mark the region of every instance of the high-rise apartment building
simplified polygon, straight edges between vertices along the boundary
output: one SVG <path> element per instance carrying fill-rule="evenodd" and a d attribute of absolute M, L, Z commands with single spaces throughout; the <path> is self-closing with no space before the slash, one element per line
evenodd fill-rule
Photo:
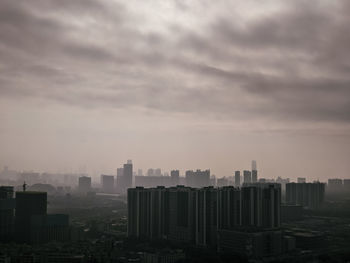
<path fill-rule="evenodd" d="M 6 242 L 12 240 L 13 236 L 14 224 L 15 198 L 14 200 L 14 188 L 11 186 L 0 186 L 0 243 L 2 242 Z"/>
<path fill-rule="evenodd" d="M 195 198 L 196 202 L 195 207 L 196 211 L 195 216 L 195 232 L 196 244 L 200 246 L 215 246 L 217 242 L 217 195 L 217 189 L 210 187 L 206 187 L 195 190 Z"/>
<path fill-rule="evenodd" d="M 257 184 L 257 186 L 248 186 L 240 188 L 235 188 L 231 186 L 219 188 L 207 187 L 197 189 L 188 187 L 181 186 L 166 188 L 162 187 L 150 188 L 137 187 L 128 190 L 128 236 L 133 237 L 155 239 L 167 239 L 173 241 L 192 243 L 202 246 L 215 246 L 217 242 L 217 233 L 218 229 L 230 229 L 235 228 L 254 229 L 258 228 L 273 229 L 280 227 L 281 187 L 276 184 Z"/>
<path fill-rule="evenodd" d="M 286 183 L 286 203 L 291 204 L 297 205 L 301 205 L 307 208 L 315 209 L 319 208 L 324 201 L 325 191 L 325 184 L 317 182 L 318 183 Z"/>
<path fill-rule="evenodd" d="M 46 215 L 47 211 L 47 192 L 36 192 L 26 191 L 28 192 L 22 191 L 24 192 L 16 192 L 16 199 L 15 222 L 15 230 L 18 241 L 23 242 L 31 242 L 31 238 L 32 232 L 31 223 L 33 216 Z"/>

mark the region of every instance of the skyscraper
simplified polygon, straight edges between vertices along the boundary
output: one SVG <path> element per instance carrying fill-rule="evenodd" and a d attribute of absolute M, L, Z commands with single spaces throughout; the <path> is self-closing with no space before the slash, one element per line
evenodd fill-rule
<path fill-rule="evenodd" d="M 165 188 L 161 187 L 146 189 L 142 187 L 138 187 L 134 188 L 128 188 L 128 227 L 127 231 L 129 237 L 135 237 L 139 238 L 146 237 L 152 239 L 160 239 L 165 238 L 167 231 L 166 225 L 168 225 L 166 221 L 168 218 L 166 217 L 167 207 L 167 201 Z"/>
<path fill-rule="evenodd" d="M 280 219 L 281 193 L 281 189 L 279 185 L 273 184 L 262 184 L 258 186 L 251 186 L 243 187 L 242 190 L 241 200 L 242 206 L 242 225 L 247 226 L 261 227 L 268 228 L 273 228 L 280 227 Z"/>
<path fill-rule="evenodd" d="M 257 170 L 257 164 L 255 160 L 252 160 L 252 171 L 255 170 Z"/>
<path fill-rule="evenodd" d="M 252 182 L 251 171 L 247 170 L 244 170 L 243 173 L 243 177 L 244 183 L 248 183 L 248 184 Z"/>
<path fill-rule="evenodd" d="M 236 187 L 240 187 L 240 171 L 235 171 L 235 185 Z"/>
<path fill-rule="evenodd" d="M 257 165 L 255 160 L 253 160 L 252 163 L 252 183 L 254 183 L 258 182 L 258 178 Z"/>
<path fill-rule="evenodd" d="M 230 186 L 218 189 L 218 229 L 230 229 L 236 226 L 241 225 L 241 191 L 239 188 L 235 188 Z"/>
<path fill-rule="evenodd" d="M 133 165 L 131 160 L 128 160 L 126 164 L 124 164 L 123 169 L 123 175 L 125 186 L 124 184 L 125 190 L 123 191 L 127 191 L 127 189 L 132 187 L 133 183 Z"/>
<path fill-rule="evenodd" d="M 117 174 L 116 183 L 116 187 L 117 193 L 125 193 L 123 192 L 125 189 L 124 184 L 125 186 L 123 173 L 124 169 L 122 168 L 117 168 Z"/>
<path fill-rule="evenodd" d="M 196 240 L 196 244 L 200 246 L 215 246 L 217 242 L 217 189 L 210 187 L 206 187 L 195 190 L 196 209 L 195 220 L 196 224 L 195 236 Z"/>

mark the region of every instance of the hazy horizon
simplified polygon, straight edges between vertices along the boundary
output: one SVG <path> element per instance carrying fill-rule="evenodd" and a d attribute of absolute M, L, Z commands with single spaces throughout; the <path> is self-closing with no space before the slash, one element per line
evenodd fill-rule
<path fill-rule="evenodd" d="M 0 168 L 7 165 L 10 169 L 57 172 L 86 172 L 90 174 L 116 174 L 116 170 L 128 159 L 133 160 L 135 169 L 160 168 L 165 171 L 179 169 L 182 175 L 188 169 L 210 169 L 217 177 L 232 176 L 235 170 L 251 169 L 251 160 L 256 160 L 260 178 L 290 178 L 305 177 L 311 180 L 325 181 L 329 178 L 350 178 L 350 15 L 350 2 L 345 0 L 325 1 L 280 1 L 276 0 L 220 1 L 136 1 L 50 0 L 24 1 L 0 0 Z"/>

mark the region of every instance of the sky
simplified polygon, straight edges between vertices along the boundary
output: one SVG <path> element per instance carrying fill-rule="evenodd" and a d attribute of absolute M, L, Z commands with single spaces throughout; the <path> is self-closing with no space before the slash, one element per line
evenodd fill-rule
<path fill-rule="evenodd" d="M 188 169 L 208 169 L 218 177 L 231 176 L 235 170 L 250 169 L 251 161 L 256 159 L 260 177 L 273 178 L 279 176 L 286 178 L 306 177 L 310 180 L 324 181 L 328 178 L 350 178 L 350 2 L 346 0 L 292 0 L 234 0 L 170 0 L 129 1 L 95 0 L 15 0 L 0 0 L 0 166 L 8 165 L 11 169 L 57 172 L 86 172 L 92 175 L 103 173 L 116 174 L 116 169 L 131 158 L 135 169 L 161 168 L 166 171 L 179 168 L 182 174 Z"/>

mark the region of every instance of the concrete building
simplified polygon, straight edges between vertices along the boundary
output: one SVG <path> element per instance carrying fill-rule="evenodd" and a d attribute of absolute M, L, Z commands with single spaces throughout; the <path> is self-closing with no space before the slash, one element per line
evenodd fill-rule
<path fill-rule="evenodd" d="M 80 176 L 78 180 L 79 180 L 78 183 L 78 188 L 79 192 L 85 193 L 91 191 L 91 177 L 84 176 Z"/>
<path fill-rule="evenodd" d="M 101 190 L 105 193 L 113 193 L 115 192 L 114 183 L 114 176 L 112 175 L 101 175 Z"/>
<path fill-rule="evenodd" d="M 243 172 L 243 182 L 246 183 L 251 183 L 252 181 L 251 171 L 245 170 Z"/>
<path fill-rule="evenodd" d="M 290 183 L 286 184 L 286 204 L 301 205 L 306 208 L 312 209 L 316 209 L 320 207 L 324 201 L 325 191 L 325 184 L 317 182 L 318 183 Z"/>
<path fill-rule="evenodd" d="M 179 180 L 180 176 L 179 170 L 172 170 L 170 174 L 171 176 L 171 185 L 173 186 L 177 186 L 179 184 Z"/>
<path fill-rule="evenodd" d="M 241 183 L 240 176 L 240 171 L 235 171 L 235 185 L 236 187 L 240 187 Z"/>
<path fill-rule="evenodd" d="M 14 220 L 15 203 L 14 194 L 14 188 L 11 186 L 0 186 L 0 243 L 3 242 L 7 242 L 13 240 Z"/>
<path fill-rule="evenodd" d="M 31 228 L 31 221 L 33 216 L 37 216 L 46 215 L 47 211 L 47 192 L 28 192 L 22 191 L 24 192 L 16 192 L 16 199 L 15 222 L 15 229 L 17 240 L 20 242 L 31 242 L 31 236 L 33 232 Z"/>

